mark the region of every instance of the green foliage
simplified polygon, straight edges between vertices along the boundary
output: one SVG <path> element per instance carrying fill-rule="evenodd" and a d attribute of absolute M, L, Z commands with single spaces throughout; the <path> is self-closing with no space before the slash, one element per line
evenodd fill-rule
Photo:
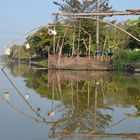
<path fill-rule="evenodd" d="M 120 51 L 118 55 L 116 55 L 114 62 L 114 66 L 116 70 L 118 70 L 122 69 L 122 66 L 130 63 L 134 64 L 135 63 L 140 61 L 140 51 L 134 51 L 122 50 L 124 51 Z"/>
<path fill-rule="evenodd" d="M 92 0 L 88 1 L 89 0 L 83 0 L 82 2 L 79 0 L 62 0 L 64 1 L 60 3 L 56 1 L 54 1 L 54 4 L 57 5 L 62 12 L 74 12 L 72 13 L 81 12 L 91 12 L 96 11 L 97 3 L 97 1 L 96 0 Z M 111 7 L 109 5 L 109 0 L 102 0 L 102 1 L 99 6 L 100 7 L 100 11 L 106 11 L 111 9 Z"/>
<path fill-rule="evenodd" d="M 125 22 L 129 25 L 135 25 L 139 23 L 140 23 L 140 19 L 135 19 L 133 20 L 129 20 Z"/>
<path fill-rule="evenodd" d="M 34 64 L 40 66 L 41 67 L 45 67 L 45 69 L 48 65 L 48 63 L 47 59 L 41 59 L 43 60 L 34 61 L 32 62 L 33 66 Z"/>
<path fill-rule="evenodd" d="M 88 1 L 86 0 L 81 1 L 79 0 L 63 0 L 63 2 L 58 2 L 54 1 L 54 4 L 58 6 L 60 10 L 60 11 L 64 12 L 73 13 L 84 13 L 96 11 L 97 5 L 97 1 L 95 0 Z M 96 44 L 96 21 L 94 21 L 91 19 L 74 19 L 74 22 L 69 22 L 70 25 L 75 25 L 79 27 L 81 27 L 87 32 L 91 35 L 91 46 L 94 46 L 94 48 L 91 48 L 91 51 L 93 51 L 97 48 L 96 47 L 94 44 Z M 99 4 L 100 11 L 108 11 L 112 8 L 109 5 L 109 0 L 102 0 Z M 104 27 L 105 25 L 104 23 L 100 23 L 100 47 L 102 48 L 104 43 L 105 37 Z M 80 38 L 82 39 L 84 38 L 87 45 L 89 42 L 89 35 L 84 33 L 85 32 L 81 32 L 80 34 Z M 83 46 L 83 41 L 80 41 L 80 52 L 86 54 L 87 49 L 86 51 L 84 44 Z M 78 32 L 80 31 L 76 31 L 77 37 L 78 39 Z M 76 44 L 78 44 L 78 41 L 76 41 Z M 104 17 L 99 17 L 102 18 Z M 94 52 L 90 52 L 92 53 Z"/>
<path fill-rule="evenodd" d="M 48 28 L 43 27 L 43 28 L 38 31 L 29 37 L 27 39 L 28 44 L 29 42 L 31 49 L 30 47 L 30 51 L 29 49 L 31 55 L 36 55 L 41 57 L 42 58 L 46 58 L 48 53 L 48 50 L 52 44 L 52 36 L 51 38 L 48 34 Z"/>
<path fill-rule="evenodd" d="M 135 20 L 129 21 L 126 22 L 130 24 L 131 22 L 131 26 L 128 26 L 127 31 L 133 35 L 137 38 L 140 39 L 140 19 Z M 129 36 L 128 42 L 126 46 L 126 48 L 135 49 L 136 48 L 140 48 L 140 42 L 136 41 L 134 38 L 130 37 Z"/>
<path fill-rule="evenodd" d="M 12 57 L 17 55 L 18 49 L 22 46 L 16 45 L 14 44 L 11 48 L 10 56 L 8 57 L 12 58 Z"/>

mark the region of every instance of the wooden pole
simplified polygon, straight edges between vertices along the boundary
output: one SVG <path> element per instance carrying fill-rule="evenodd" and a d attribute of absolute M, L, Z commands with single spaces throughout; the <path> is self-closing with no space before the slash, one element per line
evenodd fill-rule
<path fill-rule="evenodd" d="M 64 43 L 67 31 L 68 27 L 66 27 L 63 39 L 60 47 L 58 56 L 57 65 L 59 68 L 60 58 L 62 54 L 62 50 Z"/>
<path fill-rule="evenodd" d="M 74 104 L 74 92 L 73 85 L 73 81 L 71 79 L 71 87 L 72 99 L 72 107 Z"/>
<path fill-rule="evenodd" d="M 78 38 L 78 45 L 77 56 L 79 56 L 80 44 L 81 31 L 81 29 L 79 27 Z M 80 21 L 80 26 L 81 28 L 81 19 Z"/>
<path fill-rule="evenodd" d="M 56 38 L 54 34 L 53 37 L 53 53 L 54 55 L 56 51 L 55 44 Z M 53 21 L 53 30 L 55 30 L 55 26 L 56 20 L 57 15 L 55 15 Z"/>
<path fill-rule="evenodd" d="M 139 133 L 118 133 L 120 134 L 111 133 L 113 134 L 109 133 L 97 133 L 88 135 L 86 134 L 79 134 L 75 133 L 71 134 L 64 133 L 62 134 L 55 134 L 55 139 L 56 138 L 60 137 L 61 139 L 61 137 L 72 136 L 82 136 L 87 137 L 102 138 L 128 138 L 139 139 L 140 135 Z M 50 136 L 49 134 L 50 138 L 54 138 L 54 135 L 53 137 L 51 133 Z"/>
<path fill-rule="evenodd" d="M 90 57 L 91 45 L 91 35 L 89 35 L 89 50 L 88 54 Z"/>
<path fill-rule="evenodd" d="M 106 21 L 99 19 L 98 19 L 100 22 L 105 23 L 114 27 L 128 35 L 133 38 L 137 41 L 140 42 L 140 39 L 137 38 L 130 33 L 128 32 L 124 29 L 118 26 Z M 97 18 L 91 17 L 75 17 L 80 19 L 82 18 L 83 19 L 90 19 L 97 20 Z"/>
<path fill-rule="evenodd" d="M 87 105 L 89 108 L 90 104 L 90 92 L 89 81 L 88 82 L 88 103 Z"/>
<path fill-rule="evenodd" d="M 94 12 L 90 13 L 53 13 L 53 15 L 66 16 L 75 16 L 73 17 L 79 16 L 83 16 L 87 17 L 88 16 L 93 16 L 91 17 L 96 16 L 112 16 L 117 15 L 115 16 L 119 15 L 117 16 L 122 15 L 140 15 L 140 11 L 134 11 L 136 10 L 132 11 L 116 11 L 102 12 L 98 12 L 92 13 Z"/>
<path fill-rule="evenodd" d="M 75 25 L 74 28 L 73 39 L 72 52 L 72 58 L 74 54 L 75 42 Z"/>
<path fill-rule="evenodd" d="M 99 15 L 95 18 L 97 18 L 96 25 L 96 50 L 99 49 Z M 97 0 L 97 3 L 96 12 L 99 13 L 99 0 Z"/>
<path fill-rule="evenodd" d="M 55 40 L 55 35 L 53 35 L 53 54 L 55 54 L 55 42 L 56 38 Z M 53 30 L 55 30 L 55 19 L 57 15 L 55 15 L 53 19 Z"/>
<path fill-rule="evenodd" d="M 96 129 L 97 125 L 96 127 L 97 123 L 96 125 L 97 121 L 97 99 L 98 89 L 98 85 L 96 84 L 97 80 L 95 83 L 95 95 L 94 100 L 95 98 L 94 105 L 94 112 L 93 125 L 93 130 L 97 130 Z"/>

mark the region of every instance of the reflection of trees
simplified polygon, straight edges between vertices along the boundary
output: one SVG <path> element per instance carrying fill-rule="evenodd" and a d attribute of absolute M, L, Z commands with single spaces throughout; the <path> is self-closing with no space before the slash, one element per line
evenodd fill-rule
<path fill-rule="evenodd" d="M 23 76 L 24 78 L 24 75 L 29 75 L 30 71 L 29 67 L 26 66 L 28 65 L 12 62 L 14 63 L 8 63 L 7 66 L 11 71 L 11 74 L 15 77 L 19 76 Z"/>
<path fill-rule="evenodd" d="M 125 107 L 130 106 L 136 103 L 136 100 L 140 98 L 139 93 L 140 93 L 139 84 L 139 79 L 135 79 L 137 78 L 133 76 L 128 77 L 124 76 L 121 75 L 123 74 L 117 74 L 113 76 L 113 81 L 112 78 L 106 73 L 102 74 L 97 77 L 98 76 L 92 75 L 92 79 L 88 77 L 88 73 L 79 76 L 83 77 L 87 75 L 84 80 L 78 80 L 78 92 L 80 92 L 79 97 L 80 99 L 76 102 L 80 101 L 79 105 L 83 104 L 83 106 L 90 102 L 88 102 L 87 93 L 89 87 L 90 91 L 90 100 L 94 100 L 94 98 L 92 94 L 95 89 L 95 84 L 93 83 L 97 80 L 100 80 L 100 82 L 98 94 L 98 103 L 102 101 L 103 102 L 110 102 L 110 104 L 121 105 Z M 14 64 L 9 65 L 9 67 L 11 69 L 11 73 L 16 76 L 20 76 L 20 75 L 25 78 L 26 86 L 33 89 L 42 96 L 51 99 L 52 95 L 51 86 L 52 83 L 48 83 L 48 73 L 45 71 L 38 71 L 28 67 L 27 65 L 22 64 L 18 65 Z M 65 101 L 64 99 L 65 104 L 70 104 L 71 101 L 69 99 L 72 93 L 72 89 L 76 91 L 77 81 L 74 77 L 76 74 L 73 72 L 69 72 L 72 73 L 70 76 L 72 78 L 72 82 L 68 77 L 67 79 L 69 80 L 65 80 L 65 72 L 62 77 L 58 72 L 54 72 L 50 77 L 53 77 L 54 81 L 54 90 L 57 95 L 56 97 L 55 95 L 55 99 L 62 100 L 64 97 Z M 100 107 L 105 104 L 97 104 L 101 106 Z M 76 99 L 75 95 L 73 99 Z M 75 74 L 73 77 L 73 73 Z M 103 75 L 107 75 L 106 77 Z M 82 109 L 81 105 L 80 107 Z M 89 82 L 88 81 L 89 78 Z"/>
<path fill-rule="evenodd" d="M 48 87 L 48 75 L 46 71 L 43 71 L 39 72 L 31 67 L 29 67 L 29 66 L 25 64 L 13 63 L 9 63 L 8 67 L 11 71 L 11 73 L 14 77 L 21 76 L 25 78 L 24 81 L 25 79 L 26 86 L 33 89 L 43 96 L 46 96 L 47 95 Z"/>
<path fill-rule="evenodd" d="M 99 109 L 108 109 L 110 110 L 111 108 L 104 104 L 104 103 L 100 98 L 101 97 L 100 94 L 102 94 L 107 88 L 106 86 L 102 87 L 101 88 L 101 84 L 104 82 L 102 80 L 98 81 L 80 81 L 78 80 L 76 81 L 62 82 L 62 84 L 55 81 L 52 81 L 52 85 L 55 85 L 50 87 L 54 91 L 54 87 L 58 89 L 56 90 L 55 91 L 57 91 L 61 92 L 60 95 L 62 94 L 64 99 L 63 102 L 65 106 L 64 117 L 64 118 L 68 118 L 64 120 L 66 121 L 60 122 L 60 124 L 61 126 L 66 129 L 70 131 L 72 130 L 74 132 L 88 132 L 94 129 L 94 127 L 97 128 L 102 128 L 108 125 L 111 120 L 112 116 L 109 114 L 103 114 L 101 110 Z M 111 91 L 113 91 L 113 87 L 112 86 Z M 64 87 L 60 89 L 59 90 L 60 87 Z M 57 93 L 54 94 L 58 94 L 58 92 Z M 57 79 L 59 82 L 58 78 Z"/>
<path fill-rule="evenodd" d="M 121 75 L 123 74 L 117 74 L 113 76 L 113 80 L 107 73 L 100 74 L 97 78 L 97 76 L 91 74 L 89 77 L 87 72 L 86 74 L 80 75 L 80 76 L 85 78 L 86 79 L 79 80 L 78 83 L 78 90 L 82 96 L 80 96 L 80 101 L 85 100 L 83 101 L 87 102 L 87 98 L 86 92 L 87 94 L 88 88 L 87 83 L 90 85 L 90 90 L 93 91 L 95 86 L 94 83 L 95 80 L 100 80 L 99 91 L 98 96 L 100 96 L 101 97 L 97 100 L 99 101 L 104 99 L 104 101 L 108 102 L 111 102 L 115 104 L 119 104 L 123 106 L 129 106 L 133 104 L 135 104 L 136 99 L 139 98 L 140 89 L 138 88 L 140 83 L 139 84 L 139 79 L 133 76 L 128 77 L 124 76 Z M 31 68 L 29 69 L 28 65 L 12 63 L 12 64 L 7 66 L 11 69 L 11 73 L 15 76 L 21 76 L 25 78 L 26 86 L 33 89 L 42 96 L 44 96 L 48 98 L 51 98 L 51 93 L 48 82 L 48 73 L 45 71 L 38 71 Z M 73 72 L 69 72 L 72 73 L 70 76 L 72 79 L 71 83 L 69 78 L 66 78 L 69 80 L 65 80 L 65 76 L 68 72 L 63 74 L 63 76 L 58 73 L 59 72 L 55 73 L 55 72 L 49 77 L 53 77 L 53 78 L 56 83 L 57 80 L 57 85 L 55 82 L 55 86 L 54 89 L 59 96 L 61 96 L 62 100 L 62 96 L 61 92 L 64 94 L 62 95 L 68 97 L 72 94 L 70 89 L 72 83 L 74 90 L 76 87 L 76 80 L 74 76 L 77 75 Z M 64 98 L 68 105 L 69 101 L 70 103 L 69 98 Z M 109 101 L 106 98 L 110 97 Z M 118 92 L 115 95 L 114 92 Z M 90 98 L 95 98 L 91 96 L 90 96 Z M 99 79 L 102 77 L 104 79 Z M 117 100 L 112 100 L 115 98 Z M 56 76 L 54 78 L 53 74 L 54 75 Z M 103 75 L 107 75 L 106 77 Z M 89 83 L 88 83 L 88 79 L 89 79 Z M 87 75 L 86 77 L 83 76 Z M 98 75 L 98 74 L 99 73 L 95 74 Z M 137 98 L 135 97 L 138 96 Z"/>
<path fill-rule="evenodd" d="M 30 75 L 29 76 L 25 75 L 26 80 L 25 78 L 26 86 L 35 90 L 36 92 L 41 94 L 41 96 L 45 96 L 43 97 L 47 96 L 48 90 L 48 82 L 47 73 L 42 71 L 42 73 L 39 73 L 41 72 L 31 70 L 30 73 Z"/>
<path fill-rule="evenodd" d="M 21 73 L 25 80 L 27 86 L 33 89 L 42 96 L 52 99 L 54 104 L 56 100 L 61 102 L 56 106 L 52 107 L 54 111 L 61 113 L 61 117 L 54 120 L 53 127 L 61 128 L 62 132 L 66 129 L 65 133 L 80 133 L 84 134 L 86 133 L 93 134 L 94 130 L 100 132 L 104 132 L 104 128 L 110 127 L 110 123 L 112 118 L 112 114 L 106 112 L 110 112 L 114 111 L 112 105 L 120 105 L 123 107 L 136 106 L 138 110 L 136 101 L 140 98 L 138 86 L 139 84 L 139 80 L 135 80 L 134 77 L 127 77 L 128 80 L 126 82 L 126 77 L 116 75 L 118 76 L 116 78 L 114 75 L 110 82 L 110 78 L 103 78 L 102 75 L 92 79 L 80 80 L 77 76 L 77 79 L 73 78 L 68 80 L 64 80 L 65 74 L 62 81 L 61 77 L 58 72 L 52 72 L 55 78 L 51 78 L 51 83 L 48 78 L 48 73 L 44 71 L 35 71 L 31 69 L 25 72 L 26 68 L 25 69 L 21 69 Z M 13 66 L 12 70 L 15 68 Z"/>

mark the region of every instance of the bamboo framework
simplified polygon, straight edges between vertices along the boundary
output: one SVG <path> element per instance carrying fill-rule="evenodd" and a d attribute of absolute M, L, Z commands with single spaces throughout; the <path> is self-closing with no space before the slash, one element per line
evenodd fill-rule
<path fill-rule="evenodd" d="M 123 32 L 135 39 L 136 41 L 140 42 L 140 39 L 138 38 L 137 38 L 125 30 L 121 28 L 116 25 L 109 22 L 103 20 L 98 17 L 103 16 L 118 16 L 123 15 L 121 16 L 128 15 L 140 15 L 140 9 L 135 10 L 131 10 L 130 8 L 130 10 L 122 11 L 115 11 L 103 12 L 99 12 L 99 8 L 97 4 L 97 7 L 96 12 L 90 13 L 54 13 L 51 15 L 58 16 L 71 17 L 75 19 L 91 19 L 96 20 L 97 24 L 96 25 L 96 44 L 98 49 L 99 43 L 99 22 L 103 22 L 110 25 Z M 98 0 L 97 3 L 98 5 Z"/>
<path fill-rule="evenodd" d="M 114 11 L 104 12 L 100 12 L 86 13 L 53 13 L 54 16 L 71 16 L 75 17 L 80 16 L 84 17 L 84 16 L 88 17 L 86 16 L 118 16 L 123 15 L 121 16 L 128 15 L 140 15 L 140 9 L 136 10 L 132 10 L 120 11 Z"/>
<path fill-rule="evenodd" d="M 63 13 L 65 12 L 59 13 L 53 13 L 52 15 L 56 17 L 60 16 L 65 17 L 67 17 L 71 19 L 79 19 L 79 21 L 82 19 L 90 19 L 96 21 L 96 51 L 100 50 L 99 43 L 99 22 L 107 24 L 123 32 L 134 39 L 140 43 L 140 39 L 136 37 L 130 33 L 128 32 L 124 29 L 110 22 L 103 20 L 98 17 L 102 16 L 105 17 L 110 16 L 114 16 L 134 15 L 140 15 L 140 9 L 136 10 L 130 10 L 120 11 L 116 11 L 100 12 L 99 9 L 99 1 L 97 0 L 97 4 L 96 11 L 91 13 Z M 100 57 L 98 54 L 97 56 L 95 51 L 95 55 L 92 56 L 90 55 L 91 47 L 90 49 L 91 43 L 91 36 L 89 36 L 89 45 L 88 56 L 90 56 L 91 57 L 84 58 L 84 60 L 79 60 L 82 58 L 78 57 L 78 53 L 76 61 L 74 60 L 70 57 L 68 61 L 65 61 L 68 59 L 65 57 L 60 58 L 62 59 L 60 63 L 62 64 L 60 65 L 53 65 L 57 58 L 53 59 L 51 55 L 51 58 L 50 56 L 51 68 L 66 69 L 72 67 L 73 70 L 74 69 L 73 66 L 74 65 L 77 65 L 76 68 L 77 69 L 96 69 L 96 70 L 100 69 L 104 70 L 112 70 L 113 68 L 113 64 L 109 58 L 108 61 L 105 57 L 106 62 L 104 68 L 100 68 L 97 66 L 104 66 L 101 63 L 95 67 L 95 64 L 98 64 L 96 63 L 92 64 L 92 62 L 97 60 L 101 62 L 103 62 L 103 57 Z M 79 28 L 78 38 L 80 38 L 80 30 Z M 85 41 L 84 39 L 83 42 L 86 47 Z M 79 41 L 78 43 L 78 51 L 79 49 Z M 58 22 L 54 22 L 55 25 Z M 119 52 L 117 52 L 113 55 L 115 55 Z M 93 58 L 94 59 L 92 61 L 91 59 Z M 82 63 L 82 62 L 86 62 L 87 63 Z M 72 60 L 73 61 L 73 65 L 72 64 Z M 92 67 L 94 64 L 94 68 Z M 73 43 L 74 45 L 74 40 Z M 86 59 L 88 58 L 90 59 Z M 70 61 L 71 63 L 69 63 Z M 112 60 L 113 62 L 113 59 Z M 77 67 L 78 66 L 78 68 Z"/>
<path fill-rule="evenodd" d="M 85 30 L 85 29 L 80 26 L 78 26 L 74 25 L 74 26 L 68 24 L 64 24 L 62 21 L 60 22 L 62 27 L 65 27 L 65 30 L 63 35 L 61 36 L 62 35 L 58 35 L 58 39 L 56 42 L 56 36 L 54 41 L 53 39 L 53 54 L 57 54 L 57 51 L 55 50 L 59 49 L 59 58 L 62 54 L 62 49 L 64 44 L 64 40 L 68 31 L 68 28 L 72 28 L 71 29 L 73 28 L 73 32 L 72 45 L 72 55 L 73 57 L 74 45 L 75 47 L 76 33 L 76 28 L 78 31 L 78 39 L 77 37 L 78 45 L 78 49 L 79 51 L 80 41 L 83 41 L 83 43 L 85 47 L 88 52 L 88 55 L 90 55 L 91 43 L 91 34 Z M 88 42 L 84 41 L 86 40 L 82 38 L 82 40 L 80 36 L 81 32 L 82 32 L 88 36 Z M 54 23 L 50 24 L 48 24 L 48 27 L 52 28 L 56 27 L 55 28 L 60 24 Z M 62 43 L 60 43 L 60 39 L 62 36 Z M 77 57 L 79 54 L 78 52 Z M 60 49 L 59 47 L 60 44 Z M 55 45 L 56 43 L 56 47 Z"/>

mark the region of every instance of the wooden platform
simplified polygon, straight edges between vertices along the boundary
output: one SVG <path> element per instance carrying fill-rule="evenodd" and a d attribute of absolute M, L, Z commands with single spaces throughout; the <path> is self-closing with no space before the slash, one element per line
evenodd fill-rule
<path fill-rule="evenodd" d="M 48 60 L 48 68 L 51 69 L 56 69 L 73 70 L 89 70 L 106 71 L 113 70 L 113 60 L 109 58 L 106 57 L 106 58 L 92 56 L 82 57 L 78 56 L 80 57 L 71 57 L 63 56 L 59 57 L 58 55 L 49 55 Z"/>

